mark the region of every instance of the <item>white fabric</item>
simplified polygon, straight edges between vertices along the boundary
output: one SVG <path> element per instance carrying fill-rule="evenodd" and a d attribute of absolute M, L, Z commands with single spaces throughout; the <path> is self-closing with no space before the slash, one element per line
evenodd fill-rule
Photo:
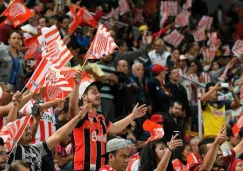
<path fill-rule="evenodd" d="M 163 66 L 166 66 L 166 62 L 168 57 L 170 54 L 169 52 L 165 51 L 161 54 L 156 53 L 156 52 L 157 51 L 153 50 L 152 51 L 148 53 L 149 59 L 150 57 L 151 62 L 154 66 L 154 64 L 159 64 Z"/>
<path fill-rule="evenodd" d="M 1 85 L 0 88 L 0 99 L 2 97 L 3 91 Z"/>

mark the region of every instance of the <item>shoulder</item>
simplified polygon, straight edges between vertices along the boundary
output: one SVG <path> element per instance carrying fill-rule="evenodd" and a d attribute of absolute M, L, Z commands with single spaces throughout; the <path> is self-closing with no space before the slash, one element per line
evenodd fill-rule
<path fill-rule="evenodd" d="M 103 166 L 98 170 L 101 171 L 117 171 L 111 167 L 112 166 L 106 165 L 104 166 Z"/>
<path fill-rule="evenodd" d="M 171 55 L 170 54 L 168 51 L 164 51 L 163 55 L 167 57 Z"/>
<path fill-rule="evenodd" d="M 154 54 L 155 52 L 155 50 L 153 50 L 148 53 L 149 56 Z"/>

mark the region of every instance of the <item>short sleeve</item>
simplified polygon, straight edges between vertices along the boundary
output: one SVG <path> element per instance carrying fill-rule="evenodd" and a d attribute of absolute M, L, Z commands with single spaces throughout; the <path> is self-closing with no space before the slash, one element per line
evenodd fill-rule
<path fill-rule="evenodd" d="M 104 73 L 100 68 L 99 65 L 95 63 L 91 64 L 93 65 L 90 65 L 96 74 L 101 77 L 106 75 Z"/>
<path fill-rule="evenodd" d="M 42 157 L 49 153 L 50 155 L 51 152 L 48 148 L 47 143 L 46 145 L 46 141 L 42 142 L 40 142 L 34 145 L 39 149 L 39 150 Z"/>
<path fill-rule="evenodd" d="M 107 131 L 109 129 L 112 123 L 113 122 L 111 122 L 106 119 L 105 118 L 105 122 L 107 126 L 106 129 Z"/>

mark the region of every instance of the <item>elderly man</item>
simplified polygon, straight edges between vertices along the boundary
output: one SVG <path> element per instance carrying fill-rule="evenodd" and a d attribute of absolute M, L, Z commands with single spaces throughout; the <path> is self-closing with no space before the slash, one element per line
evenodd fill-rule
<path fill-rule="evenodd" d="M 106 170 L 113 171 L 126 171 L 127 165 L 128 167 L 128 162 L 130 154 L 129 145 L 128 141 L 124 139 L 120 139 L 116 138 L 107 142 L 106 147 L 106 154 L 103 155 L 107 157 L 108 157 L 108 164 L 100 168 L 99 171 L 108 171 Z"/>
<path fill-rule="evenodd" d="M 152 51 L 148 53 L 149 59 L 150 57 L 151 62 L 154 66 L 154 64 L 159 64 L 163 66 L 167 65 L 166 64 L 167 59 L 170 54 L 170 53 L 165 50 L 165 48 L 164 41 L 161 39 L 159 38 L 154 40 L 154 50 L 152 50 Z"/>
<path fill-rule="evenodd" d="M 137 88 L 139 90 L 137 94 L 136 93 L 137 101 L 141 104 L 147 104 L 148 106 L 148 113 L 151 113 L 152 108 L 151 103 L 148 96 L 146 89 L 145 90 L 146 85 L 146 81 L 144 77 L 144 68 L 143 64 L 139 63 L 134 63 L 132 67 L 132 76 L 131 74 L 130 78 L 132 82 Z"/>

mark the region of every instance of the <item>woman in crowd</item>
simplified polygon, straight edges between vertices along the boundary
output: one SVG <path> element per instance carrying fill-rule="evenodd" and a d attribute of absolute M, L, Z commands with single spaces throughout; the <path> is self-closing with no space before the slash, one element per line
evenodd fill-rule
<path fill-rule="evenodd" d="M 243 171 L 243 160 L 238 159 L 234 161 L 230 166 L 229 171 Z"/>
<path fill-rule="evenodd" d="M 21 33 L 15 31 L 10 34 L 8 41 L 9 45 L 0 48 L 0 82 L 5 82 L 12 91 L 21 90 L 24 86 L 25 70 L 25 66 L 24 55 L 17 49 L 20 47 L 21 43 L 21 37 L 22 37 Z"/>
<path fill-rule="evenodd" d="M 154 140 L 145 145 L 141 152 L 140 156 L 140 160 L 139 171 L 163 171 L 167 170 L 167 167 L 171 167 L 169 164 L 170 157 L 172 153 L 177 147 L 182 146 L 182 140 L 176 139 L 176 135 L 175 137 L 172 137 L 171 141 L 170 141 L 168 146 L 164 143 L 162 139 L 160 139 Z"/>
<path fill-rule="evenodd" d="M 174 160 L 172 161 L 173 169 L 176 171 L 184 171 L 186 167 L 187 163 L 187 157 L 190 153 L 191 152 L 191 148 L 189 144 L 185 143 L 183 143 L 183 146 L 176 149 L 173 154 L 174 156 Z"/>

